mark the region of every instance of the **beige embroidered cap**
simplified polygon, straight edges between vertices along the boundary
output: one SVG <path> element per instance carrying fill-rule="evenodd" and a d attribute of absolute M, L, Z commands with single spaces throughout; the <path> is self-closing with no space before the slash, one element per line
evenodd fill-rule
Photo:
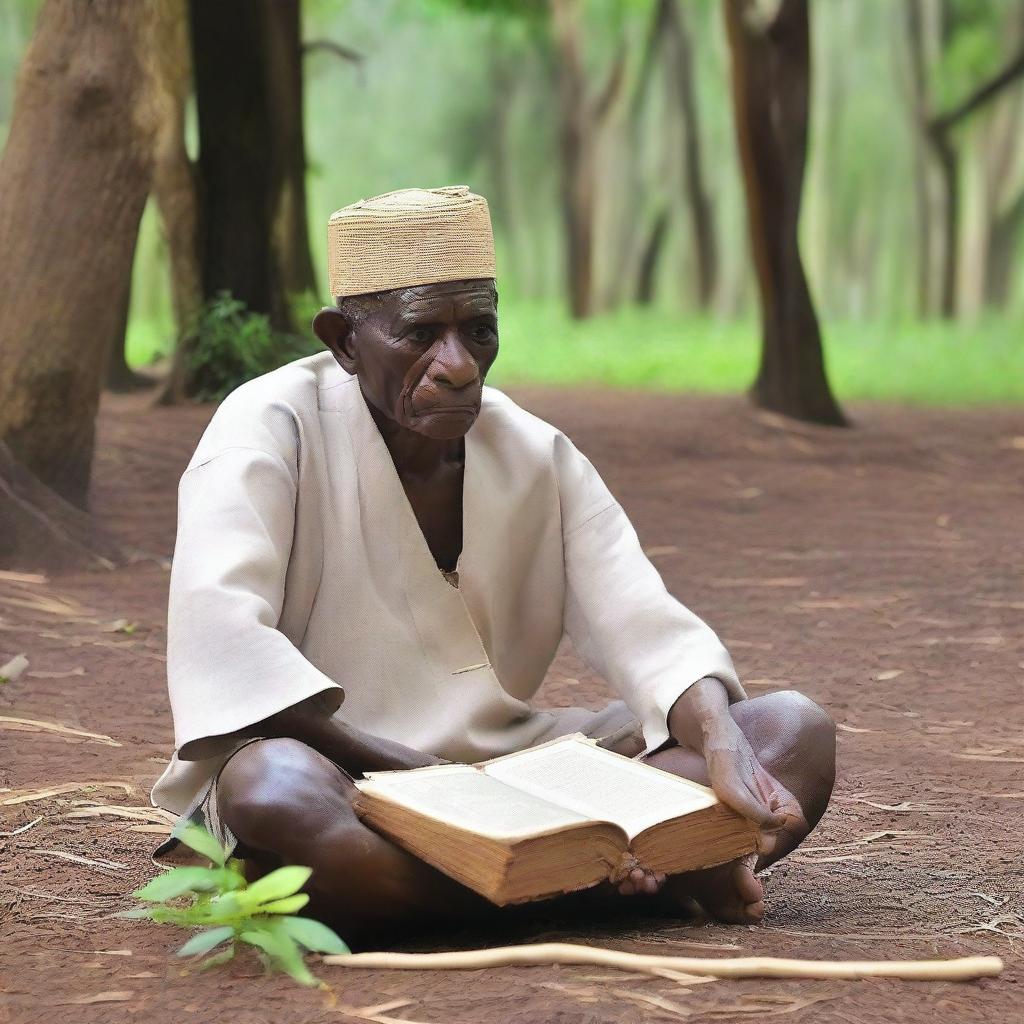
<path fill-rule="evenodd" d="M 487 201 L 464 186 L 451 186 L 433 189 L 404 189 L 365 199 L 332 213 L 328 228 L 330 294 L 340 297 L 453 280 L 491 278 L 496 276 L 493 237 Z"/>

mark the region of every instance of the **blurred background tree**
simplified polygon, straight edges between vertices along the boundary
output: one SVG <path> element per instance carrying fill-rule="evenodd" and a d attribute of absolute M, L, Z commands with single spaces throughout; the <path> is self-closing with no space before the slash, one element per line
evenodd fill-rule
<path fill-rule="evenodd" d="M 307 324 L 325 290 L 325 221 L 336 207 L 396 187 L 466 182 L 491 200 L 500 270 L 503 349 L 493 380 L 724 391 L 750 389 L 755 403 L 802 419 L 843 422 L 835 395 L 952 403 L 1024 400 L 1024 356 L 1018 337 L 1024 297 L 1024 0 L 907 0 L 853 4 L 835 0 L 221 0 L 161 0 L 166 19 L 162 45 L 135 58 L 145 70 L 145 149 L 115 211 L 102 214 L 99 193 L 88 206 L 123 244 L 123 269 L 76 311 L 79 362 L 105 366 L 76 377 L 74 406 L 87 420 L 103 383 L 120 388 L 160 378 L 163 401 L 223 393 L 225 387 L 314 347 Z M 31 37 L 69 6 L 82 18 L 127 17 L 133 0 L 9 0 L 0 7 L 0 123 L 7 293 L 29 296 L 4 308 L 0 374 L 10 387 L 0 437 L 44 479 L 55 479 L 28 451 L 50 434 L 12 426 L 29 371 L 65 344 L 43 301 L 43 279 L 27 288 L 27 250 L 9 241 L 25 230 L 9 218 L 33 208 L 68 226 L 52 171 L 78 153 L 89 126 L 71 120 L 63 138 L 46 135 L 44 119 L 18 118 L 18 105 L 35 108 L 44 85 L 24 73 L 14 102 L 18 66 L 32 67 Z M 98 227 L 62 235 L 61 258 L 85 267 Z M 129 76 L 112 106 L 125 134 L 137 129 Z M 79 464 L 63 489 L 81 499 L 88 478 Z M 68 286 L 52 270 L 44 283 L 65 306 Z M 82 33 L 62 43 L 77 60 L 85 53 Z M 92 449 L 89 431 L 82 430 L 79 461 Z"/>

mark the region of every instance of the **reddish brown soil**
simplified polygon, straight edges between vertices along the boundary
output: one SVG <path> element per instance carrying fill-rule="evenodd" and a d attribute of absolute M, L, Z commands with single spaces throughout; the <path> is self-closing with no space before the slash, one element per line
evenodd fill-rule
<path fill-rule="evenodd" d="M 729 952 L 847 959 L 999 953 L 1008 963 L 1003 978 L 968 984 L 873 982 L 724 981 L 683 990 L 677 984 L 582 968 L 408 974 L 316 968 L 334 989 L 330 996 L 262 975 L 254 957 L 202 976 L 187 975 L 169 955 L 183 939 L 169 929 L 110 918 L 152 870 L 147 854 L 156 836 L 135 831 L 131 820 L 67 817 L 83 802 L 142 806 L 172 742 L 162 661 L 167 563 L 173 544 L 176 480 L 210 412 L 205 408 L 147 411 L 140 397 L 106 403 L 101 418 L 94 507 L 141 559 L 125 568 L 32 582 L 0 578 L 0 664 L 21 651 L 31 659 L 30 672 L 0 689 L 0 714 L 49 721 L 110 736 L 118 746 L 39 732 L 0 730 L 0 787 L 20 791 L 78 781 L 125 781 L 129 794 L 104 788 L 3 806 L 2 832 L 42 820 L 0 844 L 0 1012 L 13 1020 L 265 1021 L 362 1019 L 337 1010 L 400 1001 L 383 1016 L 439 1024 L 672 1020 L 759 1019 L 781 1013 L 803 1021 L 1007 1021 L 1023 1019 L 1019 943 L 1024 937 L 1021 812 L 1024 808 L 1024 644 L 1024 424 L 1019 413 L 915 411 L 875 406 L 856 407 L 857 430 L 789 428 L 732 400 L 529 391 L 516 394 L 525 405 L 567 429 L 619 493 L 671 589 L 722 632 L 751 691 L 797 686 L 830 709 L 839 723 L 840 772 L 834 804 L 808 846 L 771 874 L 767 922 L 756 929 L 630 919 L 586 923 L 539 921 L 533 929 L 417 938 L 415 948 L 492 944 L 542 937 L 695 955 Z M 553 667 L 545 694 L 547 701 L 598 703 L 607 696 L 603 686 L 567 651 Z M 55 857 L 55 850 L 115 865 L 85 864 Z M 103 630 L 119 618 L 138 625 L 132 633 Z"/>

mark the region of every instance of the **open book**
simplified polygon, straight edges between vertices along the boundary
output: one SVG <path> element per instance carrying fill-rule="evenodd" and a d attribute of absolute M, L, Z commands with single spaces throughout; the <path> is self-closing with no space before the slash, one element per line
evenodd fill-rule
<path fill-rule="evenodd" d="M 720 864 L 755 850 L 755 835 L 744 819 L 720 803 L 710 789 L 598 747 L 595 742 L 577 734 L 477 765 L 450 764 L 405 771 L 374 772 L 358 783 L 357 812 L 365 822 L 420 858 L 499 905 L 523 902 L 590 887 L 608 878 L 630 853 L 649 870 L 672 874 Z"/>

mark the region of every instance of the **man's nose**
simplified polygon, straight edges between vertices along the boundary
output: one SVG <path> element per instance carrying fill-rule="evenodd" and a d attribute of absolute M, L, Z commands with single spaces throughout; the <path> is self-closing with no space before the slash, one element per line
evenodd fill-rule
<path fill-rule="evenodd" d="M 476 361 L 463 344 L 456 330 L 446 331 L 443 337 L 432 367 L 430 375 L 435 382 L 455 390 L 461 389 L 473 383 L 479 377 L 479 369 Z"/>

